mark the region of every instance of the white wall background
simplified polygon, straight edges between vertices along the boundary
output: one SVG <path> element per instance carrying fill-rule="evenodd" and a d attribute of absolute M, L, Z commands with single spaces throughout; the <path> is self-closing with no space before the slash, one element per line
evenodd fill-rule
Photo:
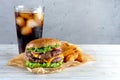
<path fill-rule="evenodd" d="M 0 0 L 0 43 L 8 43 L 12 44 L 13 43 L 17 43 L 15 27 L 14 12 L 14 6 L 19 4 L 30 5 L 38 5 L 42 3 L 45 7 L 45 15 L 44 32 L 43 37 L 50 37 L 57 38 L 62 40 L 66 40 L 75 43 L 83 44 L 92 43 L 107 43 L 105 44 L 112 43 L 110 44 L 120 43 L 120 0 L 42 0 L 44 1 L 38 0 Z"/>

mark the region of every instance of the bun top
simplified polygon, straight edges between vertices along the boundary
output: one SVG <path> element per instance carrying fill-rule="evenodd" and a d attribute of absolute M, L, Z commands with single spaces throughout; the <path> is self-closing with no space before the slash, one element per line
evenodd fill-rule
<path fill-rule="evenodd" d="M 60 45 L 61 45 L 61 42 L 59 40 L 51 38 L 38 38 L 40 39 L 36 39 L 29 42 L 26 46 L 26 48 L 36 47 L 40 48 L 46 46 L 57 45 L 55 44 Z"/>

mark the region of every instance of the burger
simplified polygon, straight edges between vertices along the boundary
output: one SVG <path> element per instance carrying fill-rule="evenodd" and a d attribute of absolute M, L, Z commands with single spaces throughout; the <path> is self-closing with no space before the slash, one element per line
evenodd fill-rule
<path fill-rule="evenodd" d="M 26 52 L 26 65 L 25 63 L 26 67 L 32 68 L 30 69 L 42 67 L 43 68 L 53 68 L 60 67 L 62 65 L 64 57 L 62 53 L 62 50 L 60 46 L 61 46 L 61 42 L 60 41 L 56 39 L 46 38 L 39 38 L 41 39 L 36 39 L 30 42 L 26 45 L 25 54 Z"/>

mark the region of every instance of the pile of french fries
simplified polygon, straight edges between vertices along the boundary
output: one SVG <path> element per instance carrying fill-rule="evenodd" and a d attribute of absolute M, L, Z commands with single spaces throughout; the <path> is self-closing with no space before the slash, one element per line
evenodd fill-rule
<path fill-rule="evenodd" d="M 81 48 L 71 43 L 67 42 L 64 42 L 63 40 L 61 47 L 63 51 L 63 53 L 62 53 L 64 56 L 64 62 L 73 61 L 77 61 L 83 63 L 87 61 L 87 58 L 83 55 L 82 50 Z"/>

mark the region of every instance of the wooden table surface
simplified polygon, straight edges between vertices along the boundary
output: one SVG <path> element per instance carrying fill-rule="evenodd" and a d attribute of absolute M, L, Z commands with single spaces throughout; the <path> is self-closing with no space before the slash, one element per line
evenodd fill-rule
<path fill-rule="evenodd" d="M 66 69 L 59 73 L 49 74 L 39 75 L 41 74 L 33 74 L 24 69 L 14 67 L 6 65 L 8 61 L 8 60 L 17 55 L 18 55 L 18 49 L 16 44 L 11 45 L 9 44 L 1 44 L 0 47 L 0 80 L 103 80 L 120 80 L 120 45 L 77 45 L 80 46 L 83 50 L 83 51 L 92 55 L 96 57 L 96 61 L 94 62 L 90 62 L 83 65 L 70 68 Z"/>

